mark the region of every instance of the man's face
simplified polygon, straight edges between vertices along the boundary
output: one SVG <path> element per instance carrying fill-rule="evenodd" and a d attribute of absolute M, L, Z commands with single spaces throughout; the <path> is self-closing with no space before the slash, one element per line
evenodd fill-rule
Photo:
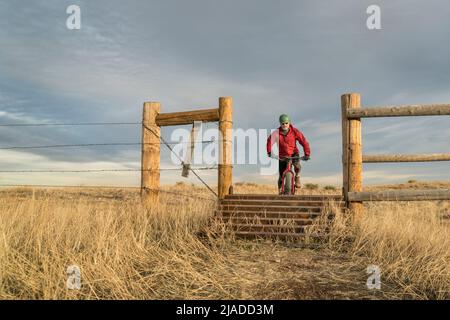
<path fill-rule="evenodd" d="M 288 130 L 289 128 L 289 122 L 284 122 L 280 124 L 282 125 L 281 126 L 284 131 Z"/>

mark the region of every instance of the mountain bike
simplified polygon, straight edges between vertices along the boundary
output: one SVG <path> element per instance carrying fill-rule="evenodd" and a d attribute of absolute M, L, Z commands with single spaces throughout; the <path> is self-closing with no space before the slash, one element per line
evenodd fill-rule
<path fill-rule="evenodd" d="M 301 156 L 291 157 L 282 157 L 282 158 L 275 156 L 271 156 L 271 158 L 277 159 L 281 161 L 287 161 L 286 169 L 284 171 L 281 178 L 281 187 L 279 191 L 280 196 L 281 195 L 294 195 L 295 193 L 295 173 L 294 168 L 292 164 L 293 160 L 295 160 L 299 159 L 303 161 L 306 161 L 304 156 L 300 157 Z"/>

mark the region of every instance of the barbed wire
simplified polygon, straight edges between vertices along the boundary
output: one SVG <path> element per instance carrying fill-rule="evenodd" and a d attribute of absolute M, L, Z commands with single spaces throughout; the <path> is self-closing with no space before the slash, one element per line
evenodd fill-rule
<path fill-rule="evenodd" d="M 156 189 L 152 188 L 144 187 L 145 190 L 147 190 L 155 192 L 161 192 L 169 194 L 173 194 L 186 197 L 202 199 L 212 201 L 217 201 L 217 197 L 216 199 L 204 197 L 196 196 L 188 194 L 171 191 L 164 190 L 160 189 Z"/>
<path fill-rule="evenodd" d="M 160 168 L 158 169 L 94 169 L 72 170 L 62 170 L 56 169 L 36 170 L 0 170 L 0 173 L 74 173 L 97 172 L 131 172 L 154 171 L 177 171 L 182 169 L 180 168 Z M 211 167 L 201 167 L 193 168 L 196 170 L 210 170 L 217 169 L 217 166 L 213 166 Z"/>
<path fill-rule="evenodd" d="M 141 189 L 140 187 L 124 186 L 96 186 L 74 185 L 48 185 L 40 184 L 36 185 L 24 184 L 0 184 L 0 187 L 13 187 L 36 188 L 40 187 L 43 188 L 83 188 L 114 189 Z M 150 188 L 144 187 L 144 189 L 154 192 L 159 192 L 168 194 L 172 194 L 185 197 L 201 199 L 216 202 L 217 199 L 210 198 L 192 195 L 193 194 L 187 194 L 179 192 L 171 191 L 160 189 Z"/>
<path fill-rule="evenodd" d="M 33 149 L 54 148 L 78 147 L 104 146 L 130 146 L 137 145 L 135 146 L 150 145 L 158 145 L 164 144 L 160 142 L 158 143 L 142 143 L 136 142 L 134 143 L 98 143 L 76 144 L 72 144 L 50 145 L 24 146 L 20 146 L 0 147 L 0 150 L 24 149 Z M 169 142 L 168 144 L 174 145 L 183 144 L 190 144 L 190 142 L 182 141 L 180 142 Z M 214 143 L 220 140 L 205 140 L 203 141 L 198 142 L 204 144 L 209 143 Z"/>
<path fill-rule="evenodd" d="M 0 184 L 0 187 L 35 187 L 56 188 L 103 188 L 108 189 L 106 188 L 117 189 L 141 189 L 141 187 L 137 186 L 136 187 L 130 186 L 108 186 L 88 185 L 55 185 L 35 184 Z"/>
<path fill-rule="evenodd" d="M 0 150 L 25 149 L 61 148 L 74 147 L 108 146 L 125 146 L 151 144 L 165 144 L 171 152 L 176 156 L 183 166 L 185 165 L 184 161 L 174 152 L 170 145 L 174 145 L 187 143 L 191 144 L 193 142 L 186 142 L 182 141 L 178 142 L 167 142 L 142 122 L 93 122 L 89 123 L 78 122 L 76 123 L 6 123 L 0 124 L 0 127 L 21 127 L 44 126 L 89 126 L 112 125 L 142 125 L 156 136 L 161 141 L 157 143 L 144 143 L 140 142 L 126 143 L 96 143 L 74 144 L 48 145 L 26 146 L 20 146 L 0 147 Z M 157 169 L 95 169 L 73 170 L 60 170 L 56 169 L 38 170 L 0 170 L 0 173 L 81 173 L 104 172 L 139 172 L 161 170 L 181 170 L 181 168 L 161 168 Z M 216 169 L 219 167 L 216 166 L 212 167 L 187 168 L 218 198 L 218 194 L 193 170 L 209 170 Z M 216 201 L 212 199 L 158 189 L 153 189 L 145 188 L 148 190 L 164 192 L 189 197 L 199 198 L 207 200 Z M 220 142 L 220 140 L 205 140 L 194 143 L 211 143 Z M 41 185 L 35 185 L 33 186 L 48 187 L 64 187 L 68 188 L 72 186 Z M 25 186 L 27 185 L 0 185 L 13 187 Z M 79 186 L 81 187 L 88 188 L 88 186 Z"/>
<path fill-rule="evenodd" d="M 91 126 L 114 125 L 141 125 L 144 123 L 141 121 L 139 122 L 73 122 L 65 123 L 61 122 L 49 123 L 44 122 L 38 123 L 0 123 L 0 127 L 10 127 L 33 126 Z M 233 121 L 227 120 L 222 120 L 215 122 L 205 122 L 204 124 L 212 125 L 218 127 L 220 122 L 228 122 L 233 123 Z"/>
<path fill-rule="evenodd" d="M 18 146 L 4 147 L 0 147 L 0 150 L 23 149 L 30 149 L 51 148 L 59 148 L 74 147 L 78 147 L 99 146 L 123 146 L 138 145 L 142 145 L 142 143 L 91 143 L 89 144 L 75 144 L 53 145 L 49 145 L 27 146 Z"/>
<path fill-rule="evenodd" d="M 111 125 L 140 125 L 143 123 L 141 122 L 99 122 L 85 123 L 79 122 L 81 123 L 29 123 L 23 124 L 13 123 L 5 123 L 1 124 L 0 122 L 0 127 L 14 127 L 33 126 L 90 126 Z"/>

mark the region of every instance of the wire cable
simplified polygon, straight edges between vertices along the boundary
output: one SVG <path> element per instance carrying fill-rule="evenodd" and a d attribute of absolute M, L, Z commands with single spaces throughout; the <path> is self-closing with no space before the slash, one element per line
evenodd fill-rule
<path fill-rule="evenodd" d="M 102 169 L 95 169 L 73 170 L 61 170 L 57 169 L 35 170 L 0 170 L 0 173 L 76 173 L 99 172 L 131 172 L 154 171 L 175 171 L 182 170 L 179 168 L 161 168 L 157 169 Z M 218 169 L 217 165 L 212 167 L 202 167 L 194 168 L 197 170 L 207 170 Z"/>
<path fill-rule="evenodd" d="M 217 201 L 217 199 L 208 198 L 204 197 L 196 196 L 182 193 L 170 191 L 160 189 L 156 189 L 152 188 L 144 187 L 144 189 L 155 192 L 161 192 L 169 194 L 173 194 L 186 197 L 202 199 L 212 201 Z"/>
<path fill-rule="evenodd" d="M 143 123 L 139 122 L 99 122 L 87 123 L 83 123 L 79 122 L 81 123 L 27 123 L 23 124 L 13 123 L 0 124 L 0 127 L 18 127 L 37 126 L 91 126 L 112 125 L 140 125 Z"/>
<path fill-rule="evenodd" d="M 128 146 L 139 145 L 137 146 L 146 145 L 150 145 L 163 144 L 161 143 L 142 143 L 138 142 L 136 143 L 99 143 L 77 144 L 72 144 L 52 145 L 48 145 L 26 146 L 16 146 L 4 147 L 0 147 L 0 150 L 27 149 L 33 149 L 56 148 L 79 147 L 103 146 Z M 188 144 L 189 142 L 182 141 L 180 142 L 169 142 L 168 144 L 176 145 L 181 144 Z M 205 140 L 200 143 L 211 143 L 218 142 L 215 140 Z"/>

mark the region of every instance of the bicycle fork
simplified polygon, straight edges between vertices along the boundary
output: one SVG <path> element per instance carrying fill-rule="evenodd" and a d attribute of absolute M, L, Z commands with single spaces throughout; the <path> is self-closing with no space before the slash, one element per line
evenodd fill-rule
<path fill-rule="evenodd" d="M 284 194 L 285 190 L 285 176 L 287 172 L 292 172 L 292 163 L 290 160 L 287 165 L 286 169 L 283 173 L 282 177 L 281 178 L 281 194 Z M 291 176 L 291 194 L 295 194 L 295 174 L 294 172 Z"/>

